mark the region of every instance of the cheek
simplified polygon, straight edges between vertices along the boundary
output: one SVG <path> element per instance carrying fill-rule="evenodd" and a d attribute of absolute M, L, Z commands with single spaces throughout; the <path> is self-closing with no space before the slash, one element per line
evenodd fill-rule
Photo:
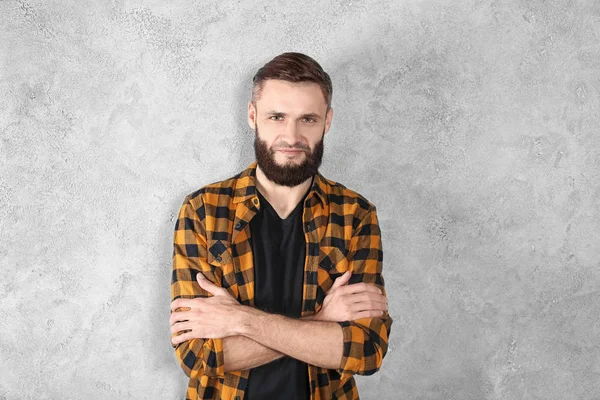
<path fill-rule="evenodd" d="M 318 144 L 323 138 L 323 133 L 321 132 L 317 135 L 313 135 L 309 138 L 308 143 L 311 149 L 311 151 L 314 151 Z"/>
<path fill-rule="evenodd" d="M 267 125 L 265 126 L 260 126 L 259 124 L 258 129 L 258 138 L 267 144 L 268 147 L 271 147 L 275 140 L 277 136 L 277 130 L 272 127 Z"/>

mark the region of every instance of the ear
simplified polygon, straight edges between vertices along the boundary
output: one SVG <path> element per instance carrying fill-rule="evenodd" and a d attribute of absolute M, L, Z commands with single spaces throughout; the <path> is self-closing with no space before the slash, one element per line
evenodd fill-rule
<path fill-rule="evenodd" d="M 256 109 L 253 104 L 252 101 L 249 101 L 248 106 L 248 123 L 251 129 L 254 130 L 257 116 L 256 113 Z"/>
<path fill-rule="evenodd" d="M 325 126 L 325 132 L 326 134 L 329 130 L 331 125 L 333 114 L 333 108 L 330 108 L 327 113 L 326 115 Z"/>

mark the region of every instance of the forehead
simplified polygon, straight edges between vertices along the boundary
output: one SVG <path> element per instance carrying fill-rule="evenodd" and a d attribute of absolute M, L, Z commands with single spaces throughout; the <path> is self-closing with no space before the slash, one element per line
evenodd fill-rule
<path fill-rule="evenodd" d="M 312 82 L 291 82 L 280 80 L 269 79 L 264 82 L 257 103 L 263 106 L 263 110 L 265 107 L 274 108 L 280 108 L 288 110 L 292 110 L 296 109 L 306 111 L 309 109 L 314 112 L 327 107 L 324 95 L 319 84 Z"/>

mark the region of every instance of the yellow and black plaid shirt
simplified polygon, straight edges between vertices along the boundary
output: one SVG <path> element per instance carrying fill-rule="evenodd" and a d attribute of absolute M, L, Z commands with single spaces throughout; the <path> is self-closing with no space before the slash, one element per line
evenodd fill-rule
<path fill-rule="evenodd" d="M 255 187 L 256 162 L 232 178 L 205 186 L 185 197 L 175 226 L 171 293 L 172 299 L 210 296 L 196 284 L 196 273 L 201 272 L 214 283 L 227 289 L 242 304 L 254 307 L 254 268 L 249 223 L 261 206 Z M 306 256 L 303 289 L 302 316 L 313 315 L 321 309 L 326 293 L 336 278 L 348 270 L 352 271 L 351 283 L 366 282 L 376 285 L 385 292 L 382 271 L 382 253 L 380 232 L 375 207 L 363 197 L 340 184 L 326 179 L 317 172 L 304 204 L 303 219 L 306 242 Z M 343 355 L 339 369 L 328 369 L 309 365 L 311 399 L 359 399 L 353 374 L 370 375 L 378 370 L 387 351 L 392 318 L 386 312 L 382 317 L 340 322 L 343 332 Z M 187 399 L 209 399 L 242 400 L 250 370 L 224 372 L 223 339 L 194 339 L 175 346 L 175 351 L 182 368 L 189 377 Z"/>

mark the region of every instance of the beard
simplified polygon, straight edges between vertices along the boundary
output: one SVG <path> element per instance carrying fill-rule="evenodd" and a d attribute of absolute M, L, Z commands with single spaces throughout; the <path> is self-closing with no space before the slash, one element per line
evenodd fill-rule
<path fill-rule="evenodd" d="M 270 149 L 265 141 L 260 139 L 257 126 L 255 124 L 255 137 L 254 144 L 256 160 L 258 165 L 268 179 L 281 186 L 293 187 L 302 183 L 317 173 L 322 161 L 324 150 L 324 131 L 320 140 L 312 151 L 305 144 L 299 144 L 292 146 L 278 146 L 278 148 L 289 148 L 302 149 L 306 156 L 300 164 L 291 163 L 283 166 L 278 164 L 275 159 L 275 150 Z"/>

